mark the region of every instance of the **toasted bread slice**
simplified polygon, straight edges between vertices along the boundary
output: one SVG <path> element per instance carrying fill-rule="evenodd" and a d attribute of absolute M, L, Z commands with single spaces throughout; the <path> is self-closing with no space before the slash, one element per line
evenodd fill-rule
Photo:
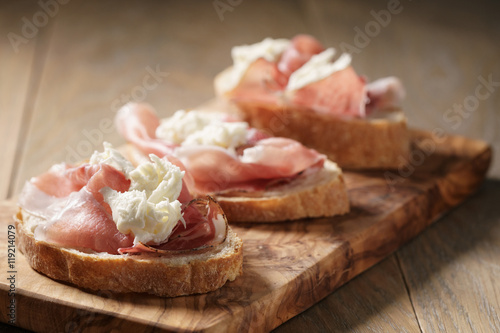
<path fill-rule="evenodd" d="M 172 256 L 168 257 L 148 254 L 144 255 L 116 255 L 63 247 L 56 244 L 35 240 L 33 232 L 34 228 L 44 221 L 40 218 L 20 209 L 16 216 L 16 224 L 19 240 L 19 249 L 24 254 L 32 268 L 56 280 L 65 281 L 85 289 L 98 290 L 107 290 L 115 292 L 141 292 L 170 297 L 209 292 L 221 287 L 228 281 L 233 281 L 242 271 L 243 256 L 241 239 L 229 228 L 225 242 L 206 252 Z"/>
<path fill-rule="evenodd" d="M 349 212 L 349 200 L 341 169 L 334 162 L 327 160 L 322 168 L 313 172 L 307 171 L 287 183 L 273 186 L 263 191 L 246 192 L 240 191 L 233 191 L 220 194 L 212 194 L 223 209 L 229 222 L 276 222 L 306 218 L 339 215 Z M 138 165 L 145 156 L 133 146 L 129 144 L 120 148 L 121 153 L 134 164 Z"/>
<path fill-rule="evenodd" d="M 243 100 L 229 101 L 230 97 L 224 96 L 223 88 L 231 69 L 231 67 L 218 74 L 215 80 L 215 90 L 220 99 L 226 99 L 226 110 L 237 108 L 241 118 L 253 127 L 263 130 L 275 136 L 292 138 L 326 155 L 344 169 L 394 169 L 406 163 L 410 149 L 406 118 L 401 110 L 389 110 L 377 111 L 365 118 L 347 118 L 318 112 L 283 101 L 277 104 L 267 104 L 262 102 Z M 220 106 L 218 111 L 223 110 Z"/>

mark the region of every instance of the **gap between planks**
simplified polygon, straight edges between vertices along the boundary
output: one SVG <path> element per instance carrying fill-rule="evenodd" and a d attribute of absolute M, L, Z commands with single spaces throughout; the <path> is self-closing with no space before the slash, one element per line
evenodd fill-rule
<path fill-rule="evenodd" d="M 415 307 L 411 293 L 408 283 L 407 279 L 402 269 L 401 260 L 399 253 L 400 252 L 396 252 L 394 253 L 397 264 L 398 269 L 406 291 L 408 296 L 409 301 L 411 305 L 413 313 L 419 329 L 419 331 L 423 333 L 423 332 Z"/>
<path fill-rule="evenodd" d="M 6 198 L 9 199 L 14 195 L 14 188 L 18 181 L 18 175 L 19 165 L 26 146 L 26 141 L 30 131 L 33 113 L 34 108 L 39 89 L 40 89 L 41 79 L 46 61 L 52 35 L 53 35 L 54 21 L 50 21 L 37 35 L 34 53 L 32 61 L 32 69 L 29 78 L 29 84 L 24 105 L 22 109 L 23 114 L 22 115 L 20 127 L 17 138 L 15 140 L 15 144 L 17 148 L 12 163 L 13 166 L 11 170 L 10 180 L 6 194 Z"/>

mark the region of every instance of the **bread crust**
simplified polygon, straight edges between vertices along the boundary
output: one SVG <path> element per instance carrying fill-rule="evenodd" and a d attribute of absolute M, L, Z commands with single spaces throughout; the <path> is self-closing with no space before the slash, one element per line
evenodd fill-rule
<path fill-rule="evenodd" d="M 229 197 L 221 195 L 216 196 L 217 200 L 221 206 L 230 222 L 277 222 L 297 219 L 341 215 L 349 212 L 349 200 L 343 176 L 336 164 L 328 160 L 325 163 L 324 168 L 312 174 L 301 175 L 290 183 L 264 192 L 261 196 L 249 197 L 244 194 Z"/>
<path fill-rule="evenodd" d="M 85 289 L 98 290 L 107 290 L 115 292 L 132 292 L 147 293 L 169 297 L 209 292 L 220 288 L 228 281 L 233 281 L 242 271 L 243 255 L 242 240 L 229 228 L 228 235 L 224 243 L 205 253 L 193 254 L 171 257 L 166 257 L 150 255 L 114 255 L 106 253 L 88 253 L 75 249 L 67 248 L 43 241 L 36 240 L 32 231 L 27 226 L 26 219 L 39 219 L 20 209 L 16 216 L 16 227 L 18 231 L 19 243 L 19 249 L 24 254 L 32 268 L 56 280 L 65 281 Z"/>
<path fill-rule="evenodd" d="M 260 223 L 277 222 L 307 218 L 340 215 L 350 212 L 349 201 L 346 187 L 341 169 L 334 162 L 326 160 L 322 169 L 314 172 L 304 173 L 286 184 L 272 187 L 264 191 L 252 192 L 232 192 L 228 194 L 211 194 L 217 201 L 222 208 L 229 222 L 247 222 Z M 120 152 L 135 165 L 141 163 L 145 158 L 143 154 L 130 143 L 119 148 Z"/>
<path fill-rule="evenodd" d="M 241 117 L 253 127 L 263 130 L 275 136 L 288 137 L 296 140 L 327 155 L 330 160 L 334 161 L 341 167 L 347 169 L 395 169 L 405 164 L 408 158 L 410 146 L 406 118 L 401 110 L 392 110 L 378 111 L 374 114 L 364 119 L 339 117 L 317 112 L 307 108 L 288 104 L 283 101 L 273 104 L 244 100 L 232 100 L 230 96 L 225 96 L 221 84 L 230 71 L 229 67 L 215 77 L 215 90 L 219 97 L 229 100 L 237 107 Z M 234 105 L 227 108 L 234 109 Z"/>

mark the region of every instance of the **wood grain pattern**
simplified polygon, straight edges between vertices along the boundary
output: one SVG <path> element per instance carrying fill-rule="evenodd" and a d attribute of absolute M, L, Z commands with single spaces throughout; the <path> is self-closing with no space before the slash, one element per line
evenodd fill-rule
<path fill-rule="evenodd" d="M 7 141 L 16 143 L 20 140 L 19 146 L 24 142 L 23 130 L 28 119 L 26 111 L 33 98 L 36 80 L 37 71 L 41 68 L 36 68 L 35 53 L 37 43 L 43 42 L 47 34 L 41 31 L 29 39 L 22 37 L 23 22 L 20 17 L 30 17 L 36 10 L 36 5 L 19 2 L 10 2 L 0 4 L 0 31 L 5 32 L 5 38 L 0 39 L 0 139 L 2 155 L 2 163 L 0 163 L 0 199 L 8 197 L 12 179 L 16 172 L 15 161 L 18 151 L 16 144 L 6 145 Z M 21 16 L 12 16 L 12 12 L 17 13 Z M 38 52 L 42 51 L 38 46 Z M 17 42 L 22 39 L 22 42 Z"/>
<path fill-rule="evenodd" d="M 415 332 L 419 332 L 418 324 L 410 301 L 407 297 L 407 293 L 395 254 L 389 257 L 349 282 L 313 307 L 298 316 L 291 319 L 280 326 L 275 332 Z"/>
<path fill-rule="evenodd" d="M 95 330 L 109 330 L 117 327 L 122 330 L 146 331 L 150 325 L 160 330 L 204 330 L 209 332 L 243 330 L 268 331 L 311 306 L 337 288 L 384 258 L 423 230 L 441 214 L 467 197 L 481 182 L 489 165 L 491 154 L 490 148 L 482 142 L 456 137 L 447 137 L 435 143 L 435 149 L 411 174 L 396 184 L 389 184 L 383 172 L 346 173 L 345 177 L 351 200 L 352 212 L 344 217 L 299 221 L 269 225 L 238 224 L 233 227 L 244 241 L 244 275 L 217 291 L 204 295 L 166 299 L 145 295 L 98 293 L 91 293 L 53 281 L 29 269 L 22 255 L 18 257 L 19 277 L 19 309 L 25 309 L 17 320 L 20 326 L 43 331 L 62 329 L 68 324 Z M 62 320 L 59 326 L 54 327 L 32 314 L 40 306 Z M 11 202 L 5 202 L 2 207 L 0 220 L 5 228 L 15 210 Z M 434 138 L 426 132 L 413 132 L 416 147 Z M 8 301 L 6 282 L 0 283 L 2 306 Z M 6 262 L 5 255 L 0 255 L 0 262 Z"/>
<path fill-rule="evenodd" d="M 354 43 L 355 27 L 363 28 L 374 19 L 371 11 L 387 10 L 387 0 L 371 1 L 320 0 L 310 1 L 243 1 L 219 19 L 211 1 L 196 4 L 192 2 L 126 1 L 120 7 L 114 1 L 84 2 L 73 0 L 63 7 L 42 31 L 22 49 L 23 54 L 13 54 L 5 37 L 9 31 L 19 31 L 23 15 L 29 18 L 40 9 L 37 1 L 2 2 L 0 6 L 1 58 L 0 74 L 0 194 L 16 194 L 26 179 L 46 169 L 50 164 L 67 158 L 66 145 L 73 147 L 87 139 L 81 130 L 98 129 L 101 119 L 111 119 L 113 115 L 112 101 L 142 84 L 146 66 L 159 66 L 170 74 L 157 89 L 149 91 L 145 99 L 158 108 L 163 117 L 179 108 L 188 108 L 212 97 L 211 78 L 230 63 L 230 48 L 234 45 L 259 41 L 265 37 L 289 37 L 302 32 L 314 34 L 328 45 L 339 46 L 341 42 Z M 408 91 L 404 108 L 412 126 L 429 130 L 439 129 L 489 141 L 495 150 L 500 148 L 499 116 L 500 94 L 497 88 L 472 111 L 452 122 L 444 116 L 456 105 L 463 105 L 467 96 L 474 96 L 479 76 L 500 81 L 498 2 L 490 0 L 476 2 L 456 1 L 401 1 L 403 8 L 353 59 L 356 70 L 373 78 L 391 74 L 401 77 Z M 482 200 L 476 200 L 442 219 L 440 233 L 454 237 L 419 237 L 408 246 L 404 256 L 396 255 L 404 270 L 405 281 L 411 281 L 406 302 L 414 302 L 419 323 L 430 322 L 429 326 L 422 325 L 422 330 L 438 327 L 437 316 L 445 316 L 448 331 L 460 325 L 463 330 L 491 331 L 500 307 L 498 287 L 494 280 L 499 236 L 494 226 L 498 224 L 499 208 L 488 201 L 497 196 L 498 182 L 491 181 Z M 292 323 L 335 322 L 316 328 L 344 331 L 371 331 L 374 326 L 388 332 L 392 326 L 382 318 L 390 318 L 402 324 L 402 331 L 420 331 L 419 327 L 404 318 L 398 320 L 397 312 L 386 302 L 370 302 L 366 299 L 352 303 L 341 297 L 343 304 L 335 303 L 340 291 L 356 295 L 371 281 L 376 281 L 376 287 L 390 299 L 394 284 L 384 282 L 384 274 L 376 267 L 355 279 L 361 283 L 350 283 L 313 308 L 311 313 L 297 316 Z M 83 328 L 97 316 L 122 328 L 126 321 L 70 307 L 58 314 L 52 313 L 51 302 L 28 299 L 26 304 L 38 305 L 34 320 L 69 318 Z M 454 228 L 461 215 L 468 216 L 478 229 Z M 496 156 L 489 171 L 490 176 L 500 177 L 500 159 Z M 105 132 L 102 139 L 121 144 L 115 132 Z M 447 283 L 427 285 L 420 277 L 431 277 Z M 427 256 L 430 250 L 447 256 L 438 260 Z M 440 276 L 441 271 L 459 278 L 460 284 L 451 282 L 448 275 Z M 331 316 L 344 309 L 343 319 Z M 73 324 L 60 330 L 70 331 L 77 326 Z M 29 129 L 29 118 L 38 122 Z M 373 316 L 381 319 L 372 326 Z M 422 266 L 422 271 L 416 270 L 413 265 Z M 435 269 L 436 265 L 445 265 L 444 269 Z M 450 303 L 459 299 L 458 307 Z M 360 316 L 347 316 L 352 311 Z M 308 325 L 309 332 L 317 327 Z M 12 330 L 4 327 L 0 324 L 0 330 Z M 463 247 L 453 244 L 470 244 Z"/>
<path fill-rule="evenodd" d="M 500 311 L 498 307 L 500 299 L 497 288 L 500 277 L 499 255 L 500 251 L 500 220 L 498 216 L 491 216 L 488 212 L 497 210 L 500 191 L 499 181 L 490 181 L 485 184 L 478 193 L 458 209 L 451 211 L 444 223 L 439 223 L 422 235 L 421 241 L 415 242 L 398 252 L 401 262 L 402 272 L 407 278 L 409 291 L 422 329 L 427 332 L 445 331 L 500 332 Z M 415 258 L 419 258 L 419 265 L 411 265 Z"/>

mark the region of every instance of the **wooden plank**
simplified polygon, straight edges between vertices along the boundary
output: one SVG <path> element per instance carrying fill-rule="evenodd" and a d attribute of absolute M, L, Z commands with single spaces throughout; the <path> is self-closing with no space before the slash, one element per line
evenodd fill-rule
<path fill-rule="evenodd" d="M 14 165 L 17 154 L 21 151 L 23 142 L 23 133 L 29 118 L 29 103 L 33 99 L 37 84 L 36 77 L 41 68 L 35 68 L 35 64 L 39 63 L 35 57 L 35 51 L 38 43 L 46 41 L 48 27 L 35 28 L 30 30 L 29 23 L 33 24 L 32 17 L 40 9 L 36 3 L 17 2 L 1 2 L 0 7 L 0 33 L 5 38 L 0 39 L 0 94 L 0 150 L 2 154 L 2 161 L 0 165 L 0 200 L 8 196 L 12 178 L 16 170 Z M 38 47 L 37 57 L 43 58 L 43 51 Z"/>
<path fill-rule="evenodd" d="M 415 332 L 419 331 L 418 323 L 408 296 L 395 255 L 391 256 L 349 282 L 344 286 L 321 301 L 315 306 L 286 322 L 273 331 L 276 333 L 285 332 L 330 332 L 353 331 L 380 332 Z"/>
<path fill-rule="evenodd" d="M 219 21 L 211 4 L 190 8 L 174 4 L 168 6 L 155 3 L 154 9 L 132 7 L 128 4 L 119 9 L 112 5 L 97 4 L 94 14 L 90 5 L 79 5 L 69 12 L 78 14 L 58 25 L 68 32 L 63 34 L 71 47 L 79 47 L 82 40 L 87 42 L 74 52 L 61 48 L 52 58 L 51 72 L 59 63 L 66 64 L 73 62 L 78 63 L 78 68 L 66 65 L 44 81 L 44 93 L 53 88 L 66 94 L 73 89 L 65 87 L 66 83 L 74 81 L 73 85 L 78 85 L 77 80 L 82 77 L 80 91 L 75 88 L 71 96 L 78 101 L 87 100 L 85 107 L 77 108 L 74 118 L 68 110 L 75 110 L 74 106 L 68 106 L 55 117 L 63 116 L 63 123 L 74 123 L 61 131 L 66 135 L 39 145 L 54 145 L 54 150 L 45 149 L 46 154 L 41 159 L 25 158 L 26 164 L 32 171 L 22 171 L 16 187 L 17 191 L 24 179 L 43 170 L 52 163 L 62 159 L 58 157 L 50 157 L 51 152 L 67 145 L 61 143 L 71 137 L 73 148 L 79 143 L 87 140 L 76 123 L 84 124 L 87 130 L 99 129 L 100 120 L 113 117 L 111 101 L 123 94 L 129 94 L 136 86 L 140 86 L 145 73 L 145 64 L 154 65 L 156 60 L 162 57 L 161 70 L 166 63 L 172 70 L 167 79 L 176 78 L 167 88 L 162 84 L 158 94 L 148 92 L 147 100 L 156 105 L 164 105 L 168 102 L 172 108 L 160 110 L 164 116 L 178 107 L 189 107 L 211 96 L 210 78 L 229 63 L 229 48 L 234 45 L 256 41 L 268 35 L 290 37 L 296 32 L 319 33 L 303 22 L 295 4 L 289 5 L 282 2 L 273 2 L 268 7 L 245 1 L 226 14 L 224 21 Z M 460 50 L 475 36 L 482 36 L 471 43 L 486 52 L 484 58 L 473 56 L 478 62 L 471 68 L 483 68 L 486 74 L 499 64 L 491 55 L 499 44 L 487 41 L 491 34 L 474 33 L 478 26 L 492 27 L 483 16 L 472 15 L 462 20 L 461 24 L 468 24 L 466 36 L 463 43 L 457 44 L 458 36 L 449 36 L 457 30 L 436 25 L 440 18 L 425 11 L 406 11 L 409 21 L 404 23 L 393 21 L 395 30 L 402 28 L 400 34 L 396 31 L 391 33 L 398 36 L 397 40 L 410 49 L 404 56 L 411 56 L 414 67 L 404 69 L 410 78 L 418 78 L 412 87 L 419 91 L 425 78 L 432 78 L 433 87 L 440 85 L 452 90 L 457 87 L 440 78 L 438 67 L 427 64 L 423 74 L 418 71 L 421 59 L 432 59 L 434 49 L 443 50 L 438 44 L 425 37 L 435 29 L 447 30 L 439 33 L 439 42 L 451 37 L 453 48 Z M 333 22 L 318 35 L 326 42 L 330 33 L 346 30 L 350 39 L 354 35 L 352 27 L 368 21 L 355 21 L 355 17 L 361 13 L 371 20 L 369 13 L 371 9 L 380 10 L 387 4 L 380 2 L 381 8 L 374 4 L 357 7 L 346 2 L 335 2 L 342 5 L 335 8 L 340 17 L 332 16 L 323 10 L 325 6 L 319 6 L 318 12 Z M 473 83 L 469 90 L 462 88 L 451 99 L 448 90 L 446 102 L 440 102 L 441 96 L 434 96 L 440 89 L 424 88 L 434 97 L 424 100 L 427 107 L 421 108 L 422 98 L 411 98 L 410 106 L 416 105 L 421 112 L 411 118 L 429 129 L 437 125 L 428 119 L 434 119 L 441 125 L 443 112 L 455 102 L 461 102 L 474 88 Z M 385 67 L 402 62 L 394 58 L 386 58 L 394 44 L 388 43 L 364 54 L 379 66 L 365 65 L 373 71 L 379 68 L 381 75 L 386 75 Z M 102 83 L 94 89 L 92 79 L 96 72 L 95 63 L 100 61 L 104 69 L 108 64 L 116 68 L 97 77 Z M 91 29 L 107 36 L 113 44 L 107 48 L 94 41 L 87 41 L 93 33 Z M 470 133 L 477 137 L 491 132 L 477 126 L 470 126 L 471 122 L 465 120 L 460 129 L 475 127 Z M 95 64 L 82 63 L 81 59 L 89 59 L 88 52 L 81 53 L 82 57 L 77 56 L 85 47 L 98 47 L 90 61 Z M 79 40 L 78 44 L 70 38 L 74 31 L 73 24 L 84 25 L 88 30 L 75 35 Z M 43 103 L 44 108 L 62 108 L 55 93 L 54 98 Z M 470 56 L 458 52 L 459 64 L 470 63 Z M 496 94 L 487 100 L 488 110 L 498 105 Z M 429 28 L 419 22 L 418 18 L 435 17 Z M 194 20 L 199 23 L 196 33 L 190 33 L 188 28 Z M 91 28 L 83 21 L 84 17 L 96 17 Z M 145 22 L 145 27 L 134 33 L 138 24 L 125 24 L 131 22 Z M 94 112 L 90 115 L 83 115 L 98 104 L 102 112 Z M 113 93 L 103 98 L 101 89 L 114 89 Z M 112 141 L 118 138 L 112 133 L 105 133 L 105 139 Z M 36 134 L 36 129 L 31 142 L 36 142 L 44 134 Z M 136 60 L 127 59 L 114 65 L 116 58 L 130 57 Z M 153 23 L 160 28 L 154 29 L 151 22 L 166 20 L 172 23 Z M 117 30 L 120 25 L 130 26 L 121 33 Z M 467 79 L 474 78 L 468 64 Z M 128 8 L 131 13 L 123 14 L 114 13 Z M 449 67 L 444 66 L 446 78 L 451 72 Z M 37 119 L 45 120 L 41 108 Z M 138 59 L 147 59 L 141 66 L 137 66 Z M 481 107 L 475 115 L 483 112 L 485 104 L 481 103 Z M 113 43 L 111 35 L 117 36 L 120 40 Z M 42 129 L 49 134 L 52 127 L 48 126 Z M 455 13 L 456 3 L 448 8 Z M 342 9 L 351 7 L 348 16 Z M 497 123 L 494 118 L 489 123 L 492 127 Z M 164 49 L 175 46 L 176 52 Z M 445 58 L 440 57 L 438 63 L 442 65 Z M 68 153 L 62 153 L 60 157 L 66 159 Z M 144 38 L 148 41 L 127 41 Z M 97 56 L 103 49 L 106 56 Z M 420 56 L 422 50 L 426 51 L 427 56 Z M 185 59 L 172 62 L 174 57 Z M 410 37 L 415 30 L 417 37 Z M 436 105 L 441 112 L 434 112 Z M 121 49 L 123 54 L 117 53 L 116 49 Z M 472 4 L 473 9 L 481 8 Z M 457 65 L 457 61 L 452 61 L 452 65 Z M 379 74 L 370 72 L 373 77 Z M 400 56 L 402 52 L 393 52 Z"/>
<path fill-rule="evenodd" d="M 181 108 L 192 108 L 213 96 L 212 80 L 216 73 L 223 69 L 230 60 L 230 50 L 233 45 L 262 40 L 267 34 L 265 26 L 274 26 L 276 34 L 291 36 L 304 28 L 299 6 L 285 1 L 273 2 L 266 7 L 273 16 L 259 15 L 259 24 L 244 18 L 249 15 L 258 16 L 263 5 L 245 1 L 231 12 L 226 12 L 225 19 L 221 21 L 211 1 L 189 6 L 180 3 L 150 2 L 139 4 L 135 2 L 117 7 L 114 1 L 101 1 L 97 3 L 83 2 L 71 2 L 61 7 L 57 16 L 53 18 L 54 30 L 37 98 L 33 108 L 32 122 L 26 135 L 26 148 L 23 152 L 13 193 L 18 193 L 26 179 L 45 170 L 52 164 L 59 161 L 72 162 L 90 156 L 93 150 L 101 148 L 104 140 L 117 144 L 123 142 L 116 133 L 112 123 L 116 109 L 129 100 L 146 101 L 158 107 L 158 111 L 163 117 Z M 284 22 L 293 22 L 294 26 L 287 26 Z"/>
<path fill-rule="evenodd" d="M 19 326 L 42 331 L 62 330 L 67 324 L 99 331 L 112 329 L 142 331 L 153 325 L 157 330 L 202 330 L 214 332 L 224 330 L 270 330 L 316 303 L 337 288 L 384 258 L 423 230 L 446 210 L 462 201 L 475 190 L 484 177 L 491 158 L 491 150 L 483 142 L 457 137 L 436 138 L 425 132 L 413 132 L 413 145 L 428 148 L 430 142 L 434 143 L 434 150 L 405 178 L 392 184 L 383 172 L 345 173 L 351 201 L 352 213 L 342 217 L 296 221 L 282 224 L 256 225 L 246 224 L 234 225 L 234 229 L 244 241 L 244 274 L 218 291 L 203 295 L 165 299 L 147 295 L 90 293 L 65 284 L 58 283 L 31 270 L 22 255 L 16 256 L 18 301 L 19 314 L 17 318 Z M 16 207 L 7 202 L 0 211 L 0 222 L 5 229 Z M 0 306 L 7 306 L 9 301 L 7 281 L 0 280 Z M 7 261 L 5 253 L 0 253 L 0 262 L 4 265 Z M 53 320 L 44 320 L 48 312 Z M 4 314 L 0 321 L 7 321 Z"/>
<path fill-rule="evenodd" d="M 498 203 L 500 192 L 500 181 L 490 179 L 471 199 L 448 215 L 445 222 L 437 224 L 416 240 L 398 252 L 404 274 L 408 283 L 409 290 L 419 322 L 424 332 L 451 331 L 500 332 L 500 291 L 498 281 L 500 281 L 500 221 Z"/>

